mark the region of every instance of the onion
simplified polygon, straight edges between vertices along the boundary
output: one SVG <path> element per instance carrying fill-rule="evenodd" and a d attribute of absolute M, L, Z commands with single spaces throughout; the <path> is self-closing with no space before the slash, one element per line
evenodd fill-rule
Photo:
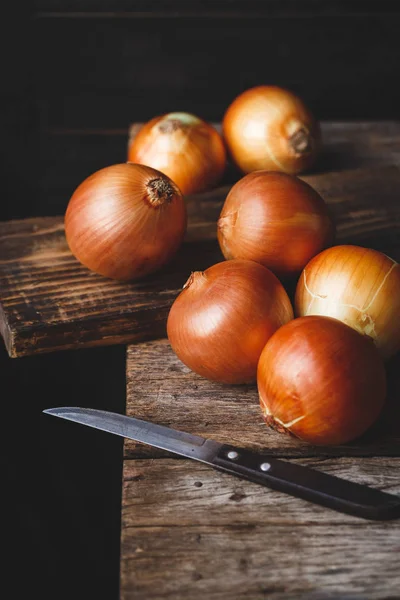
<path fill-rule="evenodd" d="M 223 121 L 223 135 L 233 160 L 240 169 L 246 173 L 263 169 L 294 173 L 299 173 L 312 166 L 318 154 L 321 144 L 321 136 L 319 124 L 301 100 L 289 91 L 275 86 L 260 86 L 245 91 L 234 100 L 226 112 Z"/>
<path fill-rule="evenodd" d="M 268 269 L 254 262 L 241 260 L 235 260 L 216 264 L 205 271 L 192 273 L 183 290 L 172 305 L 167 322 L 167 331 L 170 344 L 180 360 L 192 370 L 206 378 L 220 382 L 237 384 L 255 381 L 258 360 L 262 350 L 270 336 L 283 324 L 293 318 L 292 306 L 285 290 L 280 282 Z"/>
<path fill-rule="evenodd" d="M 177 112 L 154 118 L 143 126 L 129 147 L 128 160 L 135 163 L 145 164 L 159 170 L 169 176 L 179 187 L 183 194 L 188 194 L 203 191 L 216 185 L 221 179 L 225 169 L 226 161 L 226 153 L 224 144 L 218 132 L 209 124 L 192 114 Z"/>
<path fill-rule="evenodd" d="M 322 198 L 311 186 L 294 176 L 275 172 L 259 171 L 245 176 L 232 187 L 225 201 L 218 223 L 218 239 L 222 251 L 226 259 L 237 258 L 253 260 L 266 266 L 279 276 L 298 275 L 311 258 L 322 250 L 332 239 L 333 227 L 327 208 Z"/>
<path fill-rule="evenodd" d="M 351 245 L 343 245 L 329 248 L 312 259 L 307 265 L 298 282 L 295 301 L 296 311 L 299 316 L 312 315 L 321 315 L 330 316 L 342 321 L 362 334 L 370 336 L 374 341 L 382 356 L 386 359 L 395 354 L 400 348 L 400 265 L 389 257 L 375 250 Z"/>
<path fill-rule="evenodd" d="M 94 272 L 114 279 L 125 280 L 135 279 L 155 271 L 170 260 L 182 242 L 186 229 L 186 211 L 183 198 L 175 183 L 165 175 L 149 167 L 131 164 L 117 164 L 100 170 L 84 180 L 75 191 L 69 202 L 65 217 L 65 231 L 68 244 L 73 255 L 84 265 Z"/>
<path fill-rule="evenodd" d="M 267 424 L 281 432 L 291 433 L 309 443 L 326 445 L 347 443 L 359 437 L 376 421 L 383 407 L 386 394 L 386 376 L 383 362 L 373 342 L 334 318 L 317 316 L 298 318 L 283 326 L 270 338 L 261 355 L 258 367 L 257 380 L 262 412 Z"/>

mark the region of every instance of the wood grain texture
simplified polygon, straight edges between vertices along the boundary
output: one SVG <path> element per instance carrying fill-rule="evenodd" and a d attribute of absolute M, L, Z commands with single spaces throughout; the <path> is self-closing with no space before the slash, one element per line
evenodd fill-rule
<path fill-rule="evenodd" d="M 90 272 L 75 260 L 66 245 L 62 218 L 31 219 L 24 222 L 12 222 L 0 225 L 0 330 L 10 356 L 14 357 L 87 346 L 119 344 L 147 338 L 162 337 L 165 333 L 165 323 L 171 304 L 190 274 L 191 270 L 204 269 L 223 258 L 215 240 L 196 240 L 196 231 L 202 232 L 204 228 L 200 211 L 196 211 L 198 216 L 198 224 L 194 223 L 193 232 L 176 258 L 160 273 L 132 284 L 126 284 L 107 279 Z"/>
<path fill-rule="evenodd" d="M 371 522 L 323 508 L 216 471 L 207 466 L 171 455 L 126 439 L 124 451 L 121 534 L 120 600 L 173 598 L 179 600 L 209 598 L 213 600 L 250 599 L 356 600 L 396 598 L 400 584 L 397 557 L 400 551 L 400 521 Z M 130 345 L 127 350 L 127 397 L 126 414 L 224 442 L 265 452 L 347 479 L 396 494 L 400 493 L 399 428 L 400 354 L 387 365 L 389 388 L 387 404 L 380 420 L 364 437 L 346 446 L 314 447 L 270 429 L 262 422 L 256 387 L 221 385 L 199 377 L 179 361 L 166 339 Z"/>
<path fill-rule="evenodd" d="M 139 282 L 127 284 L 109 280 L 90 272 L 76 261 L 67 248 L 64 234 L 62 217 L 29 219 L 24 221 L 13 221 L 0 224 L 0 330 L 9 353 L 13 357 L 79 347 L 123 343 L 164 336 L 166 319 L 172 302 L 193 270 L 202 270 L 223 259 L 216 240 L 216 222 L 222 205 L 230 186 L 224 186 L 213 191 L 188 198 L 189 227 L 185 243 L 167 268 Z M 382 251 L 399 261 L 400 255 L 400 206 L 398 202 L 398 190 L 400 186 L 400 171 L 396 166 L 388 167 L 321 173 L 304 177 L 325 199 L 337 224 L 337 241 L 367 245 Z"/>
<path fill-rule="evenodd" d="M 191 371 L 176 357 L 167 340 L 157 340 L 129 346 L 127 352 L 127 414 L 222 442 L 270 453 L 278 457 L 301 456 L 400 456 L 400 433 L 398 425 L 400 414 L 399 396 L 400 392 L 400 379 L 398 375 L 400 364 L 400 354 L 388 365 L 389 392 L 386 406 L 378 423 L 359 440 L 342 446 L 312 446 L 293 437 L 275 432 L 263 423 L 256 385 L 242 385 L 238 386 L 219 384 L 200 377 Z M 125 458 L 166 456 L 164 452 L 126 439 L 124 450 Z"/>
<path fill-rule="evenodd" d="M 121 600 L 209 598 L 214 600 L 243 599 L 262 600 L 305 599 L 386 599 L 398 597 L 400 586 L 398 559 L 400 548 L 400 522 L 374 523 L 334 512 L 215 471 L 190 460 L 125 460 L 122 517 L 121 572 Z M 338 476 L 400 494 L 399 459 L 370 458 L 357 461 L 343 458 L 326 460 L 302 458 L 299 462 Z"/>

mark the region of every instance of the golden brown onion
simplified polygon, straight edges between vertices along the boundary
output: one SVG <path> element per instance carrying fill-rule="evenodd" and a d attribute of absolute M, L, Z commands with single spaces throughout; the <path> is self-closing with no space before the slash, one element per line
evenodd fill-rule
<path fill-rule="evenodd" d="M 220 382 L 237 384 L 255 381 L 258 360 L 262 350 L 270 336 L 283 324 L 293 318 L 293 310 L 287 294 L 279 280 L 266 268 L 254 262 L 239 260 L 217 263 L 205 271 L 192 273 L 183 290 L 172 305 L 167 322 L 168 337 L 173 349 L 182 362 L 201 376 Z"/>
<path fill-rule="evenodd" d="M 316 315 L 324 315 L 339 319 L 359 332 L 372 338 L 381 354 L 385 359 L 395 354 L 400 348 L 400 265 L 389 257 L 375 250 L 351 245 L 340 245 L 328 249 L 314 257 L 305 267 L 297 285 L 295 305 L 297 316 Z"/>
<path fill-rule="evenodd" d="M 334 228 L 323 199 L 311 186 L 294 176 L 276 172 L 258 171 L 245 176 L 232 187 L 225 201 L 218 223 L 218 239 L 222 251 L 226 259 L 237 258 L 253 260 L 266 266 L 279 276 L 289 276 L 300 273 L 304 266 L 331 241 Z"/>
<path fill-rule="evenodd" d="M 173 256 L 182 242 L 186 229 L 186 210 L 182 195 L 176 184 L 165 175 L 149 167 L 132 164 L 117 164 L 97 171 L 78 186 L 70 200 L 65 217 L 65 231 L 68 244 L 73 255 L 84 265 L 96 273 L 118 280 L 129 280 L 138 278 L 155 271 L 168 262 Z"/>
<path fill-rule="evenodd" d="M 383 407 L 386 394 L 386 376 L 383 362 L 372 341 L 335 319 L 328 317 L 304 317 L 295 319 L 282 327 L 269 339 L 261 355 L 258 367 L 257 380 L 262 412 L 267 424 L 281 432 L 289 432 L 307 442 L 320 445 L 343 444 L 354 440 L 366 431 L 377 419 Z"/>
<path fill-rule="evenodd" d="M 321 144 L 321 136 L 319 124 L 302 100 L 289 91 L 276 86 L 259 86 L 245 91 L 236 98 L 226 111 L 223 121 L 223 133 L 227 146 L 234 161 L 243 172 L 247 173 L 257 170 L 272 170 L 290 173 L 300 173 L 312 166 L 319 152 Z"/>
<path fill-rule="evenodd" d="M 202 191 L 213 187 L 221 180 L 226 164 L 226 153 L 224 144 L 220 135 L 212 126 L 194 115 L 188 113 L 176 112 L 154 118 L 143 126 L 130 145 L 128 152 L 128 161 L 148 165 L 168 175 L 179 187 L 184 195 Z"/>

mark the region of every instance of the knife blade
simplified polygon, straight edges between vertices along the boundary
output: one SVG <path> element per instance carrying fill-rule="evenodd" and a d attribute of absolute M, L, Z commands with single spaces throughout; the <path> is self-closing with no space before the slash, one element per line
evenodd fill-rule
<path fill-rule="evenodd" d="M 42 412 L 146 444 L 169 452 L 205 463 L 214 468 L 248 480 L 337 511 L 372 520 L 387 520 L 400 517 L 400 497 L 363 485 L 283 460 L 264 454 L 222 443 L 160 425 L 113 412 L 77 407 L 48 408 Z"/>

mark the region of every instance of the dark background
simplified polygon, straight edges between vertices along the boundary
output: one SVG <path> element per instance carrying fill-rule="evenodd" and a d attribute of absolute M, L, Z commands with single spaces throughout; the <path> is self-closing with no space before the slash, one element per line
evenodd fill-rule
<path fill-rule="evenodd" d="M 11 3 L 1 21 L 0 154 L 1 183 L 0 220 L 42 215 L 63 214 L 72 192 L 83 179 L 101 167 L 126 160 L 127 129 L 131 122 L 145 120 L 168 111 L 189 111 L 212 121 L 221 121 L 225 108 L 238 93 L 251 86 L 268 83 L 286 86 L 302 96 L 320 120 L 370 120 L 399 118 L 400 11 L 395 1 L 279 0 L 39 0 L 33 5 Z M 123 347 L 63 352 L 47 356 L 10 360 L 1 346 L 0 362 L 3 402 L 2 501 L 3 542 L 10 567 L 8 571 L 16 598 L 23 585 L 42 597 L 118 599 L 121 472 L 121 440 L 41 415 L 42 408 L 66 404 L 101 407 L 123 412 L 125 400 L 124 355 Z"/>

